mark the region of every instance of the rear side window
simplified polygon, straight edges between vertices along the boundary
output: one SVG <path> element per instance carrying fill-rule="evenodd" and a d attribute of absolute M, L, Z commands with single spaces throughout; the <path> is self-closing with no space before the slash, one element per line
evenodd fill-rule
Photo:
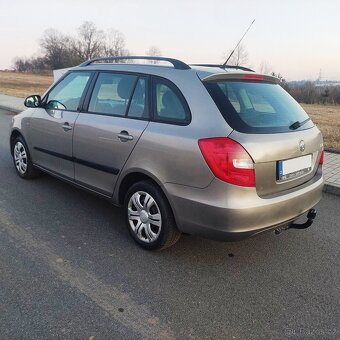
<path fill-rule="evenodd" d="M 84 90 L 89 79 L 91 74 L 88 72 L 71 72 L 54 87 L 49 93 L 47 99 L 46 109 L 55 109 L 75 111 L 77 110 Z"/>
<path fill-rule="evenodd" d="M 266 133 L 287 132 L 292 131 L 291 125 L 298 121 L 304 124 L 298 129 L 302 130 L 314 126 L 311 121 L 306 122 L 309 118 L 307 114 L 297 102 L 278 84 L 274 84 L 259 82 L 251 82 L 229 81 L 213 81 L 203 82 L 214 101 L 229 125 L 234 129 L 240 132 L 249 133 Z"/>
<path fill-rule="evenodd" d="M 127 116 L 131 118 L 148 119 L 149 117 L 148 93 L 148 79 L 143 77 L 140 77 L 137 82 L 134 91 L 131 101 Z"/>
<path fill-rule="evenodd" d="M 137 76 L 124 74 L 104 73 L 100 73 L 98 77 L 91 96 L 88 111 L 91 112 L 117 116 L 125 116 L 128 108 L 129 102 L 137 80 Z"/>
<path fill-rule="evenodd" d="M 154 120 L 156 121 L 184 125 L 188 124 L 190 121 L 190 112 L 187 104 L 183 96 L 178 89 L 170 82 L 160 78 L 155 78 L 153 81 L 154 110 Z"/>

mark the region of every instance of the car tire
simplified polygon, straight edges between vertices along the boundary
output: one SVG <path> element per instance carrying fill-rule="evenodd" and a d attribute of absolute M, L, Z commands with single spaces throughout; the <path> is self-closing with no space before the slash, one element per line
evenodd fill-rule
<path fill-rule="evenodd" d="M 33 166 L 33 165 L 27 145 L 21 135 L 14 140 L 12 144 L 12 152 L 14 165 L 17 173 L 21 178 L 27 179 L 31 179 L 40 176 L 41 172 Z"/>
<path fill-rule="evenodd" d="M 173 245 L 179 240 L 181 233 L 177 228 L 171 208 L 163 192 L 152 181 L 142 181 L 134 184 L 130 187 L 126 194 L 124 202 L 124 209 L 127 227 L 134 240 L 142 247 L 149 250 L 161 250 L 169 247 Z"/>

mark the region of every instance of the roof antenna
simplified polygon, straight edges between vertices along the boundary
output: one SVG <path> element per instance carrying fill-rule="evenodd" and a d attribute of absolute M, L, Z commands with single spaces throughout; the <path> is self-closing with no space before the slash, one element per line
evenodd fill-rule
<path fill-rule="evenodd" d="M 253 24 L 254 24 L 255 20 L 256 19 L 254 19 L 249 26 L 241 38 L 238 42 L 234 49 L 230 54 L 226 61 L 223 64 L 223 66 L 227 65 L 227 63 L 230 59 L 232 56 L 234 52 L 237 48 L 247 33 L 250 29 Z"/>

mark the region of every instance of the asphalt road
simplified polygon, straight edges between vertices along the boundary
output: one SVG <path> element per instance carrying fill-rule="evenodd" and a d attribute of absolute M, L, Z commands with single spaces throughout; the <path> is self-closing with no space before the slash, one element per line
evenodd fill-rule
<path fill-rule="evenodd" d="M 270 233 L 237 243 L 221 243 L 186 235 L 173 247 L 163 252 L 147 252 L 136 246 L 125 228 L 121 211 L 103 200 L 46 175 L 31 181 L 22 180 L 15 173 L 9 151 L 8 141 L 10 117 L 0 110 L 0 339 L 39 338 L 53 338 L 68 339 L 93 337 L 97 339 L 116 338 L 197 338 L 262 339 L 301 338 L 340 339 L 340 294 L 339 290 L 340 236 L 340 197 L 325 194 L 317 208 L 319 214 L 316 222 L 307 230 L 291 230 L 278 235 Z"/>

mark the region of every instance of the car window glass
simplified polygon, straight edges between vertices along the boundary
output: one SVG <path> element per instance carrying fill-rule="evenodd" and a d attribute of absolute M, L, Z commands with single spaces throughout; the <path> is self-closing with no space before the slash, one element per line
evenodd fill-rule
<path fill-rule="evenodd" d="M 134 88 L 137 77 L 132 75 L 108 73 L 100 73 L 97 79 L 91 98 L 89 106 L 89 112 L 101 113 L 113 115 L 124 116 L 126 112 L 131 95 Z"/>
<path fill-rule="evenodd" d="M 149 118 L 149 112 L 147 102 L 147 80 L 144 78 L 139 78 L 139 79 L 136 85 L 131 101 L 128 114 L 128 117 L 137 118 Z"/>
<path fill-rule="evenodd" d="M 239 101 L 234 91 L 227 83 L 224 82 L 218 83 L 218 85 L 223 92 L 226 97 L 228 97 L 228 98 L 230 102 L 233 106 L 235 110 L 236 110 L 239 114 L 241 109 Z"/>
<path fill-rule="evenodd" d="M 77 110 L 84 90 L 89 79 L 91 74 L 88 72 L 73 72 L 68 75 L 55 86 L 48 95 L 46 109 L 57 109 L 75 111 Z"/>
<path fill-rule="evenodd" d="M 162 121 L 177 122 L 182 122 L 188 119 L 185 107 L 184 108 L 183 102 L 175 90 L 167 84 L 161 80 L 157 80 L 155 83 L 155 96 L 156 104 L 155 111 L 156 120 Z"/>
<path fill-rule="evenodd" d="M 249 99 L 255 111 L 259 112 L 268 113 L 276 113 L 275 109 L 265 96 L 259 93 L 249 90 L 247 93 Z"/>
<path fill-rule="evenodd" d="M 274 84 L 261 82 L 229 81 L 224 80 L 220 81 L 213 81 L 203 82 L 223 116 L 231 127 L 240 132 L 255 133 L 265 133 L 286 132 L 291 131 L 290 126 L 297 121 L 302 122 L 309 118 L 308 116 L 299 104 L 286 92 L 282 88 L 279 84 Z M 302 128 L 308 128 L 310 125 L 305 124 Z"/>

